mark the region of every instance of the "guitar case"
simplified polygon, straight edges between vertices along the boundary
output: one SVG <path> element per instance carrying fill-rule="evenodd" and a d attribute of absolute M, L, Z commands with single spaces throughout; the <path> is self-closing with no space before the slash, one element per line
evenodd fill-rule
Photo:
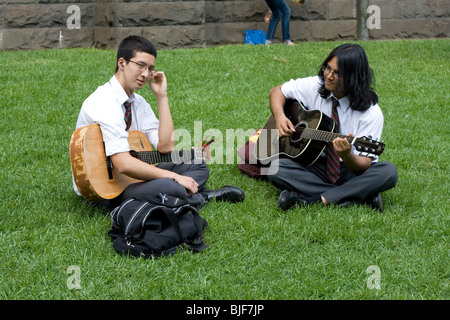
<path fill-rule="evenodd" d="M 253 132 L 245 144 L 238 148 L 237 153 L 240 159 L 238 162 L 238 168 L 244 173 L 253 178 L 257 178 L 266 179 L 264 172 L 271 164 L 262 164 L 255 156 L 254 149 L 262 129 L 260 129 Z"/>

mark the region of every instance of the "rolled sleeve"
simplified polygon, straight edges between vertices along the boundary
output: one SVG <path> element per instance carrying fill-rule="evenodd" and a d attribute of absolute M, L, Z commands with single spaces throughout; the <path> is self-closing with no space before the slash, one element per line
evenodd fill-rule
<path fill-rule="evenodd" d="M 319 78 L 316 76 L 312 77 L 302 78 L 294 80 L 292 79 L 282 85 L 281 90 L 286 99 L 294 99 L 303 103 L 307 107 L 314 110 L 314 105 L 316 102 L 314 98 L 318 96 L 318 90 L 320 86 Z"/>
<path fill-rule="evenodd" d="M 150 105 L 140 95 L 136 94 L 136 109 L 137 117 L 139 122 L 138 127 L 134 128 L 139 130 L 145 134 L 150 142 L 154 149 L 156 149 L 159 142 L 159 121 L 156 117 Z"/>
<path fill-rule="evenodd" d="M 109 125 L 100 124 L 100 125 L 102 131 L 103 139 L 105 146 L 105 155 L 110 156 L 119 153 L 126 152 L 130 151 L 128 140 L 128 133 L 123 130 L 117 130 Z"/>

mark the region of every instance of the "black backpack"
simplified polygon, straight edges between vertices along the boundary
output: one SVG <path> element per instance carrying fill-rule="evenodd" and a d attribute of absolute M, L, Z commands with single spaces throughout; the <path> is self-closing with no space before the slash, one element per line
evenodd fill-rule
<path fill-rule="evenodd" d="M 138 257 L 157 257 L 169 255 L 185 245 L 194 252 L 201 252 L 209 246 L 203 242 L 203 232 L 207 226 L 207 221 L 199 215 L 197 209 L 189 204 L 185 204 L 178 207 L 168 207 L 163 205 L 155 204 L 132 198 L 125 201 L 111 212 L 112 227 L 108 233 L 113 240 L 113 247 L 117 252 Z"/>

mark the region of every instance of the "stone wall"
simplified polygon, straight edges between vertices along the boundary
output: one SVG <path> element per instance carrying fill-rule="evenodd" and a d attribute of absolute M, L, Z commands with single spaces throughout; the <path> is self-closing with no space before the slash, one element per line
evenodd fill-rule
<path fill-rule="evenodd" d="M 160 49 L 179 48 L 190 48 L 224 44 L 244 43 L 245 29 L 262 29 L 266 31 L 268 25 L 262 21 L 268 8 L 264 0 L 132 0 L 2 0 L 0 7 L 0 49 L 13 50 L 82 47 L 116 48 L 122 38 L 130 34 L 138 34 L 150 38 Z M 450 37 L 450 7 L 447 0 L 368 0 L 369 4 L 375 6 L 375 10 L 368 13 L 367 18 L 370 39 L 421 38 Z M 312 41 L 357 40 L 357 15 L 356 4 L 358 0 L 306 0 L 304 6 L 287 0 L 292 10 L 291 25 L 291 36 L 293 41 Z M 276 40 L 280 40 L 281 24 L 277 27 Z"/>

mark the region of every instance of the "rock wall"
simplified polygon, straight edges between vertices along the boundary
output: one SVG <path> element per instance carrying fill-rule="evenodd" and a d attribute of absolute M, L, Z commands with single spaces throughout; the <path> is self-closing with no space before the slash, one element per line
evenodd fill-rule
<path fill-rule="evenodd" d="M 267 24 L 262 21 L 268 8 L 264 0 L 156 0 L 80 0 L 76 1 L 64 0 L 2 0 L 0 7 L 0 49 L 14 50 L 83 47 L 116 48 L 120 40 L 130 34 L 138 34 L 149 38 L 160 49 L 181 48 L 191 48 L 225 44 L 244 43 L 245 29 L 261 29 L 267 31 Z M 369 0 L 370 9 L 367 15 L 370 39 L 425 38 L 450 37 L 450 7 L 447 0 Z M 312 41 L 357 40 L 357 15 L 356 4 L 358 0 L 309 0 L 303 5 L 287 0 L 292 10 L 291 21 L 291 37 L 293 41 Z M 278 25 L 275 41 L 280 41 L 282 24 Z"/>

